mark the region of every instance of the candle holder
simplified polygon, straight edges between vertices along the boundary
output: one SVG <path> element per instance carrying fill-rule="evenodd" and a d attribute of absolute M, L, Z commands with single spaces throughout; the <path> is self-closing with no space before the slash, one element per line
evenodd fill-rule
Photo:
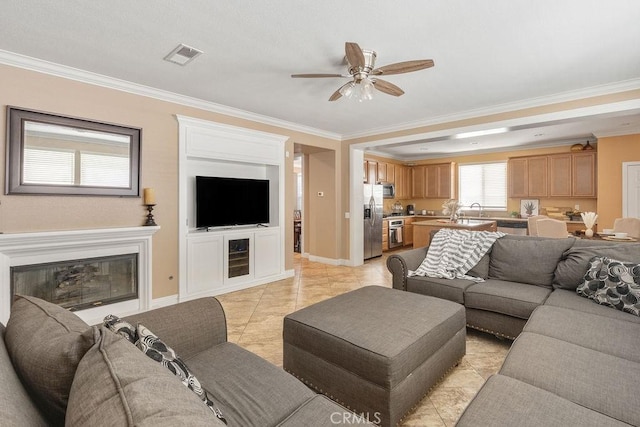
<path fill-rule="evenodd" d="M 154 220 L 153 213 L 152 215 L 153 208 L 156 204 L 145 204 L 146 208 L 148 212 L 144 226 L 157 226 L 157 225 Z"/>

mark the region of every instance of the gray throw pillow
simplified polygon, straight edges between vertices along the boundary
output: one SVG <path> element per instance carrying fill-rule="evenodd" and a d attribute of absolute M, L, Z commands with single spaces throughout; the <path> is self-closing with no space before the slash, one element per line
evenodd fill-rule
<path fill-rule="evenodd" d="M 95 345 L 89 349 L 79 364 L 70 392 L 66 421 L 67 425 L 84 426 L 110 425 L 117 426 L 225 426 L 220 420 L 216 419 L 198 397 L 181 384 L 180 380 L 167 370 L 146 356 L 120 335 L 115 334 L 104 327 L 96 327 L 92 329 Z"/>
<path fill-rule="evenodd" d="M 491 255 L 489 273 L 489 278 L 493 279 L 523 283 L 551 288 L 556 267 L 564 252 L 572 246 L 575 240 L 574 238 L 560 238 L 556 239 L 526 236 L 505 236 L 494 243 Z"/>
<path fill-rule="evenodd" d="M 86 352 L 94 343 L 90 327 L 73 313 L 55 304 L 31 296 L 17 296 L 12 306 L 5 333 L 5 342 L 15 369 L 25 386 L 33 397 L 35 402 L 53 425 L 63 425 L 69 394 L 77 366 Z"/>
<path fill-rule="evenodd" d="M 598 256 L 627 260 L 631 262 L 640 263 L 640 244 L 630 243 L 619 243 L 617 244 L 586 246 L 576 244 L 563 254 L 563 259 L 559 262 L 554 275 L 553 285 L 554 289 L 565 289 L 573 291 L 583 282 L 585 274 L 589 268 L 590 261 L 593 257 Z"/>
<path fill-rule="evenodd" d="M 597 256 L 590 260 L 590 267 L 584 277 L 583 283 L 575 291 L 580 295 L 591 299 L 599 304 L 614 308 L 640 317 L 640 264 L 625 262 L 605 257 Z"/>

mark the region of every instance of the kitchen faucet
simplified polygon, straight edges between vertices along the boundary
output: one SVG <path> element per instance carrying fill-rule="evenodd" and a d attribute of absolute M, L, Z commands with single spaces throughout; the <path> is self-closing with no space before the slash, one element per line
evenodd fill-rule
<path fill-rule="evenodd" d="M 482 217 L 482 207 L 480 203 L 476 202 L 475 202 L 471 204 L 469 208 L 471 209 L 476 205 L 477 205 L 479 210 L 478 213 L 478 217 Z"/>

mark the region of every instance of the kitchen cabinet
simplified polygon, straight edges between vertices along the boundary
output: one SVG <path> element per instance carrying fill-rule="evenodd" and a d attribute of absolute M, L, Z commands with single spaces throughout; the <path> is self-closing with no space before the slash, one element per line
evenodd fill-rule
<path fill-rule="evenodd" d="M 411 197 L 414 198 L 424 198 L 426 193 L 426 166 L 413 166 L 411 169 L 411 184 L 412 182 Z"/>
<path fill-rule="evenodd" d="M 581 152 L 579 153 L 569 153 L 553 154 L 545 156 L 535 156 L 512 158 L 508 159 L 508 196 L 514 198 L 539 197 L 591 198 L 596 197 L 596 152 Z"/>
<path fill-rule="evenodd" d="M 378 169 L 378 165 L 376 161 L 372 160 L 364 160 L 364 183 L 369 184 L 377 184 Z"/>
<path fill-rule="evenodd" d="M 388 219 L 383 219 L 382 238 L 382 250 L 385 251 L 389 250 L 389 244 L 388 240 L 389 232 L 389 223 Z"/>
<path fill-rule="evenodd" d="M 523 198 L 528 197 L 528 162 L 526 158 L 517 158 L 515 159 L 509 159 L 507 164 L 508 174 L 508 191 L 509 197 L 518 198 Z"/>
<path fill-rule="evenodd" d="M 393 183 L 395 183 L 395 170 L 397 166 L 394 164 L 390 163 L 386 163 L 386 180 L 382 182 Z"/>
<path fill-rule="evenodd" d="M 576 153 L 572 154 L 572 196 L 575 197 L 594 198 L 597 196 L 596 183 L 596 153 L 592 151 L 593 152 Z"/>
<path fill-rule="evenodd" d="M 512 158 L 508 160 L 508 171 L 509 197 L 519 198 L 528 197 L 547 197 L 548 193 L 547 184 L 548 180 L 547 161 L 547 156 L 531 156 L 533 157 Z"/>
<path fill-rule="evenodd" d="M 387 163 L 383 162 L 377 162 L 377 169 L 376 180 L 378 183 L 383 182 L 388 182 L 387 179 Z"/>
<path fill-rule="evenodd" d="M 401 200 L 406 199 L 412 199 L 412 168 L 405 166 L 399 165 L 395 165 L 395 182 L 396 198 Z"/>
<path fill-rule="evenodd" d="M 438 198 L 447 199 L 452 198 L 454 193 L 453 186 L 453 163 L 447 163 L 445 164 L 437 164 L 414 166 L 412 169 L 412 198 Z"/>
<path fill-rule="evenodd" d="M 547 156 L 541 156 L 537 157 L 530 157 L 528 160 L 528 197 L 547 197 L 548 193 L 547 184 L 548 172 L 547 167 L 548 161 Z"/>
<path fill-rule="evenodd" d="M 554 197 L 572 197 L 572 155 L 568 153 L 549 156 L 549 196 Z"/>
<path fill-rule="evenodd" d="M 414 225 L 413 227 L 414 218 L 410 217 L 406 217 L 404 221 L 404 246 L 408 246 L 413 244 L 413 231 Z"/>

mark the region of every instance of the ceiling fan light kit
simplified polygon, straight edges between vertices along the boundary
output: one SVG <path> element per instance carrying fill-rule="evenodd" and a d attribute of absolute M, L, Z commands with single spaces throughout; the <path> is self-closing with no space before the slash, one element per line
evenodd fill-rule
<path fill-rule="evenodd" d="M 331 95 L 328 101 L 334 101 L 342 97 L 358 100 L 360 102 L 372 99 L 374 89 L 393 96 L 401 96 L 405 92 L 397 86 L 387 81 L 374 77 L 381 75 L 401 74 L 416 71 L 434 66 L 434 60 L 417 60 L 401 62 L 387 65 L 379 68 L 375 68 L 376 52 L 372 50 L 363 50 L 357 43 L 347 42 L 345 46 L 345 54 L 348 65 L 348 74 L 294 74 L 292 78 L 310 78 L 345 77 L 353 79 L 342 86 Z"/>

